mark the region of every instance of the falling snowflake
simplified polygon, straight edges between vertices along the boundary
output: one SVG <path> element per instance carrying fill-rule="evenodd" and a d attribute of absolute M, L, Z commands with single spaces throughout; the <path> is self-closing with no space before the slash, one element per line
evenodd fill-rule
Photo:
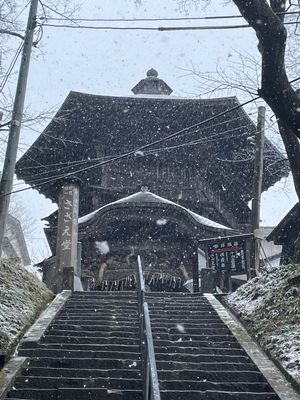
<path fill-rule="evenodd" d="M 162 226 L 167 224 L 167 220 L 165 219 L 158 219 L 156 222 L 156 223 L 158 226 Z"/>
<path fill-rule="evenodd" d="M 135 360 L 132 364 L 129 364 L 129 368 L 137 366 L 137 364 Z"/>
<path fill-rule="evenodd" d="M 96 241 L 95 244 L 96 249 L 103 255 L 108 254 L 110 252 L 110 248 L 107 241 L 100 241 L 102 242 Z"/>
<path fill-rule="evenodd" d="M 180 333 L 184 333 L 185 331 L 185 329 L 183 325 L 181 324 L 176 324 L 176 328 Z"/>

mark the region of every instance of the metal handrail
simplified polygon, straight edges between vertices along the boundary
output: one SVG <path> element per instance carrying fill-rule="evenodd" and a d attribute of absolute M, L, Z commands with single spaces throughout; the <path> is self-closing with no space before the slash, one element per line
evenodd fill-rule
<path fill-rule="evenodd" d="M 137 290 L 139 313 L 140 340 L 142 368 L 143 388 L 143 400 L 160 400 L 160 392 L 157 372 L 154 348 L 151 325 L 148 305 L 145 301 L 145 287 L 143 275 L 141 258 L 139 255 L 137 258 L 138 269 L 137 278 Z"/>

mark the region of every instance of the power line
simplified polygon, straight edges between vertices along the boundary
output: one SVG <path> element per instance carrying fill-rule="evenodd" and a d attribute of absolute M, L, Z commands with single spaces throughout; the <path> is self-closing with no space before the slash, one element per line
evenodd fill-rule
<path fill-rule="evenodd" d="M 259 99 L 260 95 L 243 103 L 233 107 L 209 118 L 203 121 L 199 122 L 175 132 L 171 134 L 164 138 L 159 139 L 117 156 L 105 161 L 98 163 L 97 164 L 79 169 L 52 179 L 47 180 L 42 183 L 34 185 L 31 187 L 5 193 L 1 196 L 6 196 L 11 194 L 16 193 L 22 192 L 34 188 L 40 187 L 58 180 L 64 178 L 75 175 L 79 173 L 84 172 L 93 168 L 108 164 L 130 156 L 136 153 L 144 150 L 148 148 L 164 142 L 180 135 L 187 132 L 192 129 L 199 127 L 227 114 L 234 111 L 255 101 Z"/>
<path fill-rule="evenodd" d="M 10 76 L 11 75 L 17 61 L 22 51 L 24 43 L 22 42 L 19 46 L 8 68 L 7 72 L 6 72 L 0 85 L 0 93 L 2 92 Z"/>
<path fill-rule="evenodd" d="M 44 15 L 43 19 L 42 17 L 38 18 L 41 20 L 45 20 L 46 22 L 48 18 L 47 17 L 45 7 L 43 3 L 41 3 L 43 2 L 39 0 L 39 2 L 42 8 L 42 11 Z"/>
<path fill-rule="evenodd" d="M 211 25 L 207 26 L 173 27 L 144 27 L 140 26 L 136 27 L 112 26 L 98 26 L 84 25 L 80 25 L 52 24 L 46 23 L 42 26 L 56 28 L 64 28 L 94 30 L 110 30 L 133 31 L 186 31 L 193 30 L 191 31 L 199 30 L 197 31 L 203 30 L 201 31 L 214 30 L 225 30 L 238 29 L 251 28 L 250 24 L 236 25 Z M 294 22 L 285 22 L 284 25 L 297 25 L 300 23 L 296 21 Z"/>
<path fill-rule="evenodd" d="M 76 24 L 77 24 L 75 20 L 73 18 L 67 17 L 67 16 L 63 14 L 51 7 L 45 4 L 40 0 L 39 1 L 39 2 L 41 5 L 44 11 L 45 7 L 46 8 L 55 13 L 58 15 L 59 15 L 65 19 L 63 20 L 67 20 Z M 45 12 L 44 13 L 44 14 L 47 20 L 48 19 L 50 18 L 47 18 Z"/>
<path fill-rule="evenodd" d="M 242 126 L 226 131 L 224 131 L 201 139 L 197 139 L 177 145 L 169 146 L 143 152 L 142 156 L 150 154 L 156 154 L 163 151 L 170 150 L 187 146 L 193 146 L 198 144 L 209 143 L 216 141 L 220 141 L 219 137 L 222 136 L 222 139 L 226 140 L 231 137 L 233 137 L 236 135 L 229 135 L 224 138 L 224 134 L 229 133 L 243 128 L 247 126 Z M 100 158 L 96 158 L 91 160 L 85 160 L 88 161 L 93 161 L 93 162 L 102 160 L 102 161 L 106 158 L 116 157 L 116 155 L 112 156 L 105 156 Z M 253 132 L 247 132 L 240 135 L 241 136 L 248 136 L 256 133 L 255 129 Z M 67 165 L 66 167 L 60 168 L 55 171 L 64 170 L 69 167 L 75 167 L 78 165 Z M 53 176 L 47 176 L 48 179 L 60 178 L 62 175 L 55 175 Z M 31 183 L 38 182 L 42 182 L 45 180 L 42 178 L 40 179 L 32 180 Z M 194 133 L 199 131 L 195 130 L 187 133 Z M 14 186 L 23 185 L 23 183 L 18 183 Z M 47 172 L 38 175 L 46 175 L 49 173 Z M 225 121 L 223 123 L 228 123 L 233 120 Z M 214 125 L 207 128 L 205 129 L 213 128 Z M 84 162 L 78 162 L 78 164 L 85 163 Z M 37 168 L 36 166 L 31 168 Z M 55 164 L 58 165 L 60 164 Z"/>
<path fill-rule="evenodd" d="M 32 0 L 29 0 L 26 4 L 21 10 L 14 18 L 12 21 L 13 24 L 21 15 L 26 9 L 29 5 L 31 1 Z"/>
<path fill-rule="evenodd" d="M 94 162 L 106 159 L 115 157 L 117 155 L 109 155 L 107 156 L 100 157 L 94 158 L 90 158 L 82 160 L 76 160 L 50 164 L 34 166 L 29 167 L 20 169 L 20 171 L 24 171 L 33 169 L 42 168 L 40 167 L 46 168 L 58 166 L 62 166 L 71 167 L 76 166 L 82 164 Z M 239 120 L 243 117 L 239 116 L 235 118 L 234 118 L 215 124 L 211 125 L 207 127 L 202 127 L 201 132 L 208 130 L 214 129 L 225 124 L 231 123 L 235 121 Z M 56 140 L 64 142 L 69 140 L 66 139 L 57 137 L 43 133 L 42 132 L 41 136 L 48 136 Z M 72 142 L 76 144 L 82 144 L 83 146 L 87 146 L 86 145 L 80 142 Z M 222 134 L 231 132 L 233 130 L 222 132 Z M 196 130 L 192 132 L 190 133 L 194 133 L 198 131 Z"/>
<path fill-rule="evenodd" d="M 224 25 L 220 26 L 216 25 L 214 26 L 203 26 L 199 27 L 195 26 L 189 27 L 160 27 L 159 26 L 158 31 L 186 31 L 193 30 L 191 31 L 200 30 L 226 30 L 235 29 L 252 28 L 249 24 L 245 24 L 243 25 Z M 296 21 L 292 21 L 290 22 L 284 22 L 284 25 L 297 25 L 300 23 Z"/>
<path fill-rule="evenodd" d="M 2 196 L 6 196 L 12 194 L 21 192 L 43 186 L 46 184 L 51 183 L 60 179 L 75 175 L 79 173 L 84 172 L 93 168 L 111 163 L 130 156 L 142 151 L 157 144 L 164 142 L 173 138 L 181 135 L 184 133 L 194 133 L 195 131 L 187 132 L 192 129 L 193 129 L 210 122 L 213 120 L 218 118 L 258 100 L 261 96 L 258 96 L 243 103 L 222 112 L 216 115 L 205 120 L 182 129 L 173 133 L 164 138 L 154 141 L 130 151 L 101 162 L 94 165 L 82 168 L 62 175 L 56 176 L 55 178 L 49 179 L 41 183 L 33 185 L 33 186 L 9 192 L 2 195 Z M 300 80 L 299 76 L 288 83 L 293 83 Z M 153 151 L 157 151 L 155 148 Z M 181 145 L 176 146 L 180 147 Z"/>
<path fill-rule="evenodd" d="M 46 27 L 61 28 L 83 29 L 100 30 L 134 30 L 153 31 L 158 31 L 159 29 L 160 28 L 152 27 L 114 27 L 110 26 L 106 27 L 100 26 L 94 26 L 74 25 L 69 25 L 51 24 L 47 23 L 43 25 Z"/>
<path fill-rule="evenodd" d="M 78 22 L 147 22 L 170 21 L 179 21 L 200 20 L 213 20 L 226 19 L 230 19 L 245 18 L 241 15 L 230 15 L 214 16 L 192 17 L 176 17 L 154 18 L 73 18 L 71 19 L 55 11 L 55 12 L 64 17 L 60 18 L 47 17 L 46 19 L 50 21 L 65 21 L 70 20 Z M 285 12 L 277 13 L 277 15 L 290 15 L 299 14 L 298 10 L 293 12 Z"/>
<path fill-rule="evenodd" d="M 11 192 L 2 194 L 2 196 L 5 196 L 25 191 L 39 187 L 43 186 L 46 184 L 51 183 L 60 179 L 75 175 L 79 173 L 84 172 L 93 168 L 108 164 L 130 156 L 134 155 L 138 152 L 166 141 L 178 136 L 182 135 L 184 133 L 189 133 L 188 131 L 195 128 L 199 127 L 216 119 L 227 114 L 243 107 L 259 99 L 261 96 L 257 96 L 243 103 L 233 107 L 209 118 L 205 120 L 182 129 L 171 134 L 164 138 L 162 138 L 139 147 L 135 149 L 94 165 L 86 167 L 67 173 L 55 178 L 47 180 L 42 183 L 34 185 L 28 188 L 19 189 Z M 300 77 L 294 79 L 289 82 L 290 84 L 300 80 Z"/>
<path fill-rule="evenodd" d="M 206 137 L 199 139 L 195 139 L 191 141 L 183 143 L 177 145 L 169 146 L 158 148 L 144 152 L 141 156 L 159 153 L 160 152 L 171 150 L 188 146 L 192 146 L 200 144 L 204 144 L 222 140 L 222 139 L 227 140 L 227 139 L 236 136 L 232 135 L 223 136 L 227 134 L 249 126 L 240 126 L 236 128 L 225 131 Z M 59 178 L 62 175 L 58 175 L 48 176 L 49 172 L 39 173 L 39 176 L 44 175 L 48 175 L 47 179 Z M 103 161 L 107 158 L 113 158 L 119 156 L 118 154 L 113 156 L 108 156 L 94 159 L 93 162 L 98 161 Z M 70 165 L 70 166 L 59 168 L 54 172 L 65 171 L 68 167 L 73 168 L 79 165 Z M 39 178 L 31 181 L 31 183 L 38 183 L 43 182 L 46 178 Z M 255 133 L 255 131 L 252 132 L 246 132 L 240 135 L 243 136 L 247 136 L 251 135 Z M 195 130 L 188 133 L 196 133 L 199 131 Z M 13 185 L 15 186 L 22 185 L 23 183 Z M 139 155 L 138 153 L 134 155 Z M 220 140 L 220 136 L 222 137 Z"/>
<path fill-rule="evenodd" d="M 198 27 L 200 26 L 182 27 L 160 27 L 156 30 L 161 31 L 184 31 L 193 30 L 191 31 L 200 30 L 204 31 L 209 30 L 224 30 L 239 29 L 250 28 L 250 25 L 246 24 L 242 25 L 223 25 L 217 26 L 219 25 L 209 26 L 204 26 Z"/>

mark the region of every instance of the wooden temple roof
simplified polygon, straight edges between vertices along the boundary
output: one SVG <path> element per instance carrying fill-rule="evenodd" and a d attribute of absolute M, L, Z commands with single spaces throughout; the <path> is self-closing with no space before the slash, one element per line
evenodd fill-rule
<path fill-rule="evenodd" d="M 288 242 L 293 242 L 297 236 L 300 230 L 300 204 L 298 201 L 293 207 L 284 217 L 267 237 L 266 239 L 269 241 L 274 241 L 274 244 L 278 245 L 282 245 Z"/>
<path fill-rule="evenodd" d="M 62 183 L 61 178 L 66 174 L 76 172 L 76 177 L 87 186 L 101 183 L 101 167 L 97 165 L 100 161 L 115 155 L 121 154 L 201 122 L 239 105 L 238 100 L 234 97 L 210 99 L 183 99 L 170 96 L 134 96 L 128 97 L 104 96 L 75 92 L 71 91 L 53 119 L 27 152 L 21 158 L 17 163 L 16 170 L 17 177 L 30 185 L 43 184 L 36 189 L 53 201 L 57 202 L 58 190 Z M 181 135 L 158 146 L 152 148 L 156 152 L 142 154 L 145 164 L 160 158 L 162 163 L 173 163 L 192 166 L 201 173 L 205 170 L 210 181 L 227 190 L 233 190 L 238 193 L 242 201 L 248 202 L 252 196 L 252 182 L 254 159 L 254 148 L 249 139 L 256 134 L 256 127 L 241 107 L 200 126 L 189 129 Z M 263 191 L 267 189 L 289 173 L 288 162 L 272 143 L 267 139 L 265 143 L 265 168 L 263 184 Z M 85 171 L 78 171 L 87 167 L 93 167 Z"/>
<path fill-rule="evenodd" d="M 171 237 L 173 242 L 175 237 L 190 240 L 202 239 L 205 237 L 224 236 L 236 232 L 230 228 L 202 216 L 176 203 L 148 191 L 141 191 L 108 204 L 90 213 L 79 218 L 79 239 L 82 241 L 89 241 L 97 238 L 103 240 L 110 238 L 117 241 L 126 238 L 135 236 L 143 241 L 145 233 L 147 239 L 150 231 L 155 231 L 154 238 L 159 231 L 159 239 L 162 243 L 164 238 Z M 48 239 L 51 249 L 55 252 L 56 226 L 51 225 L 44 228 L 45 233 Z"/>
<path fill-rule="evenodd" d="M 217 233 L 230 230 L 231 232 L 232 229 L 202 216 L 182 206 L 148 191 L 141 191 L 106 205 L 90 213 L 79 218 L 79 230 L 83 230 L 86 228 L 89 230 L 94 230 L 100 222 L 100 226 L 104 214 L 111 212 L 114 213 L 119 209 L 130 209 L 134 213 L 140 208 L 142 208 L 145 214 L 147 209 L 151 211 L 158 210 L 161 212 L 161 219 L 157 220 L 159 226 L 161 220 L 161 226 L 168 222 L 165 219 L 165 210 L 170 210 L 174 215 L 177 220 L 188 221 L 189 224 L 194 225 L 194 228 L 200 227 L 212 232 Z M 122 213 L 123 222 L 130 217 L 130 213 Z"/>

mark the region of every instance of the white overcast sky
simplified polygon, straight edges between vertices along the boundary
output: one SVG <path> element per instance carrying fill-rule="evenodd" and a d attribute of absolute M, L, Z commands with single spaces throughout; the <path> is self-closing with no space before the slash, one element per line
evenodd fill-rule
<path fill-rule="evenodd" d="M 251 29 L 175 32 L 129 31 L 106 31 L 77 29 L 62 29 L 45 27 L 40 49 L 35 49 L 30 68 L 26 105 L 32 112 L 37 113 L 60 105 L 71 90 L 103 95 L 131 95 L 130 89 L 141 79 L 145 77 L 146 71 L 152 67 L 158 70 L 160 76 L 174 91 L 173 96 L 193 97 L 199 93 L 195 80 L 182 70 L 194 67 L 203 73 L 215 70 L 218 63 L 226 68 L 230 68 L 228 61 L 232 61 L 236 53 L 245 51 L 257 56 L 256 37 Z M 78 15 L 85 18 L 147 18 L 182 17 L 187 15 L 178 6 L 176 0 L 142 0 L 138 7 L 133 0 L 84 0 Z M 296 202 L 296 198 L 291 182 L 289 181 L 276 186 L 263 195 L 262 218 L 262 225 L 275 225 Z M 18 196 L 27 206 L 29 211 L 37 220 L 51 213 L 56 208 L 53 204 L 35 191 L 31 190 Z M 190 16 L 237 14 L 237 9 L 232 5 L 213 5 L 204 10 L 192 8 L 189 12 Z M 29 146 L 39 134 L 28 130 L 23 130 L 21 141 Z M 125 26 L 174 26 L 175 23 L 154 22 L 150 24 L 145 22 L 140 22 L 133 25 L 128 24 Z M 44 248 L 43 236 L 40 222 L 36 232 L 37 247 Z M 186 21 L 180 25 L 205 25 L 203 21 Z M 244 23 L 243 20 L 233 20 L 225 23 Z M 219 21 L 211 21 L 205 24 L 214 25 Z M 13 81 L 10 88 L 14 91 Z M 36 128 L 41 131 L 41 127 Z"/>

